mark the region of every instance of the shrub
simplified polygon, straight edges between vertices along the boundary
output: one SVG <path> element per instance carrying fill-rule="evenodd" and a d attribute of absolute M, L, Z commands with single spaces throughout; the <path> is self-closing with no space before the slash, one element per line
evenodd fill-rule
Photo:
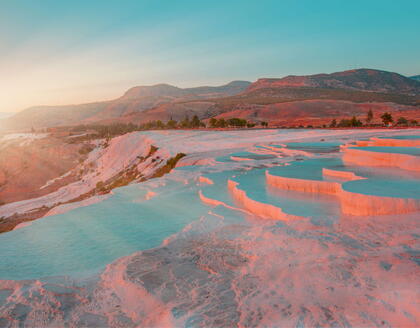
<path fill-rule="evenodd" d="M 403 117 L 399 117 L 397 121 L 397 125 L 404 125 L 404 126 L 408 125 L 408 121 L 407 119 Z"/>
<path fill-rule="evenodd" d="M 214 118 L 211 118 L 209 122 L 210 126 L 210 127 L 214 128 L 217 127 L 217 122 L 218 122 L 216 118 L 212 117 Z"/>
<path fill-rule="evenodd" d="M 170 129 L 175 129 L 177 126 L 177 121 L 176 121 L 172 119 L 171 119 L 167 122 L 166 127 Z"/>
<path fill-rule="evenodd" d="M 387 112 L 385 112 L 382 116 L 381 114 L 381 118 L 382 120 L 384 125 L 388 125 L 393 122 L 393 118 L 391 114 Z"/>

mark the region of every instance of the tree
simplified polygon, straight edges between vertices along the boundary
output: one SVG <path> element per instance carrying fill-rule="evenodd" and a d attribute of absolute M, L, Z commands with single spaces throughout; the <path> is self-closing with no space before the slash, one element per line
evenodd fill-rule
<path fill-rule="evenodd" d="M 350 123 L 352 127 L 357 127 L 362 126 L 362 122 L 359 120 L 354 116 L 353 116 Z"/>
<path fill-rule="evenodd" d="M 185 128 L 189 128 L 191 124 L 190 123 L 189 118 L 187 115 L 181 123 L 181 127 Z"/>
<path fill-rule="evenodd" d="M 362 126 L 362 122 L 355 117 L 354 115 L 351 119 L 344 119 L 340 120 L 340 121 L 337 126 L 340 127 L 357 127 Z"/>
<path fill-rule="evenodd" d="M 159 129 L 163 129 L 165 126 L 161 120 L 157 120 L 156 123 L 156 127 Z"/>
<path fill-rule="evenodd" d="M 213 118 L 210 119 L 209 124 L 210 122 L 210 127 L 214 128 L 217 127 L 217 119 L 213 117 Z"/>
<path fill-rule="evenodd" d="M 191 127 L 194 128 L 198 128 L 200 127 L 200 123 L 201 123 L 197 115 L 194 115 L 192 120 L 191 123 Z"/>
<path fill-rule="evenodd" d="M 383 120 L 384 125 L 388 126 L 389 124 L 393 122 L 393 119 L 391 114 L 387 112 L 386 112 L 381 116 L 382 122 Z"/>
<path fill-rule="evenodd" d="M 268 122 L 262 121 L 261 124 L 262 127 L 268 127 Z"/>
<path fill-rule="evenodd" d="M 337 126 L 340 127 L 350 127 L 351 125 L 351 120 L 347 119 L 341 119 Z"/>
<path fill-rule="evenodd" d="M 175 129 L 177 126 L 177 121 L 172 119 L 172 118 L 167 122 L 166 127 L 169 129 Z"/>
<path fill-rule="evenodd" d="M 337 122 L 336 119 L 333 119 L 330 124 L 331 129 L 332 128 L 335 128 L 337 126 Z"/>
<path fill-rule="evenodd" d="M 238 127 L 242 127 L 246 126 L 247 122 L 245 119 L 235 118 L 229 118 L 227 122 L 229 126 Z"/>
<path fill-rule="evenodd" d="M 370 110 L 368 111 L 366 121 L 368 124 L 371 123 L 371 122 L 373 118 L 373 113 L 372 109 L 368 109 Z"/>
<path fill-rule="evenodd" d="M 220 128 L 225 128 L 227 124 L 226 125 L 226 121 L 222 118 L 220 118 L 217 123 L 216 126 Z"/>
<path fill-rule="evenodd" d="M 399 117 L 397 121 L 397 125 L 406 125 L 404 126 L 408 125 L 408 121 L 407 119 L 403 117 Z"/>
<path fill-rule="evenodd" d="M 416 120 L 411 120 L 410 123 L 412 126 L 417 126 L 418 125 L 418 121 Z"/>

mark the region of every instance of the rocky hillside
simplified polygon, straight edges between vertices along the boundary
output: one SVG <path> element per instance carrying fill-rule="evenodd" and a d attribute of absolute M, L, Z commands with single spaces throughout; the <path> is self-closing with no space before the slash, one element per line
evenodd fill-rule
<path fill-rule="evenodd" d="M 402 116 L 408 119 L 420 121 L 420 93 L 410 94 L 405 93 L 410 87 L 413 91 L 418 82 L 394 73 L 370 70 L 368 75 L 373 77 L 369 79 L 362 79 L 367 70 L 358 70 L 327 75 L 323 74 L 308 78 L 304 77 L 287 77 L 283 79 L 261 79 L 249 86 L 248 90 L 233 96 L 203 100 L 181 101 L 161 104 L 141 112 L 119 117 L 117 120 L 123 122 L 143 123 L 154 120 L 166 121 L 172 118 L 179 121 L 188 116 L 198 115 L 199 119 L 240 117 L 255 122 L 268 121 L 273 126 L 293 126 L 308 125 L 321 126 L 329 123 L 334 117 L 338 120 L 354 116 L 364 117 L 371 108 L 375 113 L 373 123 L 381 123 L 380 115 L 386 112 L 390 112 L 397 118 Z M 333 84 L 333 78 L 328 80 L 324 77 L 333 75 L 343 77 L 342 88 L 334 88 L 326 86 Z M 377 92 L 376 90 L 390 90 L 391 82 L 393 78 L 401 80 L 399 92 Z M 365 85 L 365 90 L 357 90 L 356 85 Z M 100 121 L 104 124 L 113 123 L 114 119 Z M 296 82 L 294 86 L 290 81 Z"/>
<path fill-rule="evenodd" d="M 304 76 L 288 76 L 279 79 L 273 78 L 264 78 L 260 79 L 251 85 L 248 89 L 250 91 L 258 89 L 267 88 L 298 87 L 309 87 L 333 89 L 341 89 L 400 94 L 420 95 L 420 83 L 411 79 L 396 73 L 370 69 L 358 69 L 328 74 L 320 74 Z"/>
<path fill-rule="evenodd" d="M 196 114 L 201 120 L 214 117 L 242 117 L 257 123 L 263 120 L 268 120 L 272 126 L 291 126 L 313 124 L 325 124 L 326 119 L 340 119 L 346 117 L 365 115 L 369 109 L 380 109 L 376 114 L 389 111 L 397 118 L 402 116 L 408 119 L 420 121 L 420 82 L 396 73 L 370 69 L 358 69 L 328 74 L 321 74 L 305 76 L 289 76 L 282 78 L 262 78 L 253 83 L 242 81 L 236 81 L 217 87 L 180 88 L 166 84 L 160 84 L 152 86 L 140 86 L 129 89 L 122 97 L 112 101 L 78 105 L 41 107 L 30 108 L 3 121 L 0 125 L 12 129 L 25 129 L 66 125 L 88 124 L 92 123 L 109 124 L 120 122 L 137 124 L 157 120 L 167 121 L 171 118 L 178 121 Z M 376 115 L 377 123 L 381 122 L 378 115 Z"/>
<path fill-rule="evenodd" d="M 224 96 L 229 96 L 238 94 L 245 90 L 251 83 L 246 81 L 233 81 L 225 85 L 213 87 L 211 86 L 206 86 L 191 88 L 180 88 L 166 84 L 160 84 L 152 86 L 139 86 L 129 89 L 121 98 L 121 100 L 136 99 L 140 99 L 146 97 L 168 97 L 183 98 L 181 97 L 189 98 L 193 97 L 204 98 L 212 98 Z"/>
<path fill-rule="evenodd" d="M 415 75 L 417 76 L 412 76 L 409 78 L 416 80 L 416 81 L 420 81 L 420 75 Z"/>
<path fill-rule="evenodd" d="M 115 137 L 107 140 L 83 135 L 70 135 L 35 133 L 10 134 L 0 138 L 0 213 L 0 233 L 11 230 L 18 224 L 44 216 L 54 214 L 69 207 L 75 202 L 91 199 L 88 203 L 109 194 L 112 189 L 126 185 L 132 182 L 139 182 L 164 175 L 170 171 L 185 154 L 181 153 L 174 153 L 169 150 L 161 149 L 152 144 L 152 140 L 139 132 L 135 132 Z M 49 211 L 54 208 L 54 213 Z"/>
<path fill-rule="evenodd" d="M 16 129 L 25 129 L 78 124 L 96 122 L 101 120 L 121 118 L 125 115 L 130 115 L 164 104 L 182 101 L 189 101 L 201 99 L 208 99 L 232 96 L 242 92 L 250 85 L 250 82 L 244 81 L 234 81 L 225 85 L 213 87 L 207 86 L 192 88 L 180 88 L 166 84 L 161 84 L 150 86 L 140 86 L 131 88 L 120 98 L 111 101 L 99 102 L 86 104 L 59 106 L 44 106 L 32 107 L 20 112 L 13 116 L 6 119 L 1 122 L 0 127 L 11 130 Z"/>

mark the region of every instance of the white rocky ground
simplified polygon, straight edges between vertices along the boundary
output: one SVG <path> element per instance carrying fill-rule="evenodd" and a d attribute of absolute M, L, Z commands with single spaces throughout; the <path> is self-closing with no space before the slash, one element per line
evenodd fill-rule
<path fill-rule="evenodd" d="M 0 326 L 9 327 L 78 327 L 82 326 L 115 327 L 302 327 L 418 327 L 420 323 L 419 304 L 419 238 L 418 212 L 384 216 L 350 216 L 339 213 L 334 219 L 317 222 L 310 217 L 284 216 L 272 206 L 267 216 L 267 204 L 251 199 L 252 192 L 265 186 L 251 184 L 245 192 L 230 186 L 226 181 L 238 179 L 239 188 L 245 188 L 240 178 L 246 177 L 246 172 L 278 166 L 290 167 L 299 160 L 309 161 L 314 157 L 310 152 L 284 148 L 281 144 L 288 141 L 337 141 L 345 143 L 366 137 L 401 134 L 418 134 L 415 130 L 396 131 L 324 130 L 287 131 L 268 130 L 222 132 L 187 131 L 134 133 L 114 138 L 106 148 L 99 143 L 84 165 L 92 164 L 92 171 L 83 176 L 83 180 L 72 184 L 44 198 L 7 205 L 15 210 L 24 205 L 26 210 L 46 203 L 53 204 L 61 194 L 74 196 L 134 164 L 145 178 L 157 170 L 154 164 L 181 152 L 188 155 L 178 163 L 179 167 L 194 165 L 194 170 L 177 170 L 167 176 L 146 182 L 149 189 L 138 201 L 158 199 L 156 192 L 159 186 L 175 181 L 196 186 L 209 209 L 178 233 L 169 237 L 158 247 L 141 251 L 114 261 L 102 273 L 87 280 L 75 281 L 65 277 L 22 281 L 0 280 Z M 98 196 L 70 205 L 60 205 L 48 213 L 55 214 L 103 200 Z M 299 195 L 299 201 L 333 203 L 338 199 Z M 204 176 L 208 173 L 223 173 L 233 169 L 238 170 L 219 180 Z M 137 157 L 146 157 L 152 144 L 160 149 L 145 161 Z M 254 155 L 273 156 L 260 161 L 252 159 Z M 222 195 L 232 192 L 232 201 Z M 250 150 L 246 157 L 238 152 Z M 188 204 L 178 204 L 188 210 Z"/>

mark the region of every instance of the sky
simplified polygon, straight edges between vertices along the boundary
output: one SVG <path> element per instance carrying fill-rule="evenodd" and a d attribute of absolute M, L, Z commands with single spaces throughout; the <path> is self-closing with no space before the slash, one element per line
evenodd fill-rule
<path fill-rule="evenodd" d="M 397 72 L 407 76 L 420 74 L 420 1 L 356 0 L 299 0 L 222 0 L 203 1 L 171 0 L 100 1 L 92 0 L 52 1 L 0 0 L 0 112 L 16 112 L 35 105 L 53 105 L 83 103 L 117 98 L 132 86 L 167 83 L 182 87 L 205 85 L 221 85 L 233 80 L 255 80 L 261 77 L 282 77 L 290 74 L 301 75 L 332 72 L 356 68 L 373 68 Z"/>

